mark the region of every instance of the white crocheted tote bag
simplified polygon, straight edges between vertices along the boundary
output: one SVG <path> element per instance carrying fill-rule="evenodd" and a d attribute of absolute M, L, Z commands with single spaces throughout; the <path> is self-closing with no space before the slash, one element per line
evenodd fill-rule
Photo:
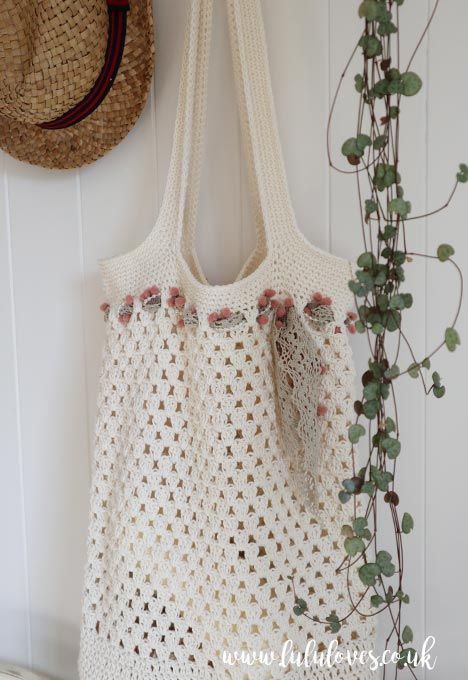
<path fill-rule="evenodd" d="M 257 245 L 233 283 L 212 286 L 204 275 L 194 247 L 194 241 L 206 107 L 212 0 L 191 0 L 173 150 L 167 186 L 159 218 L 147 238 L 132 251 L 100 262 L 106 301 L 102 306 L 106 327 L 96 426 L 80 656 L 80 680 L 146 680 L 307 678 L 365 680 L 373 675 L 362 666 L 314 669 L 276 662 L 228 663 L 226 654 L 244 651 L 280 655 L 288 639 L 300 653 L 312 637 L 321 650 L 335 638 L 323 625 L 295 615 L 292 582 L 312 614 L 324 619 L 334 610 L 340 615 L 348 612 L 350 592 L 358 600 L 359 588 L 351 574 L 335 572 L 342 558 L 341 526 L 346 518 L 337 498 L 341 480 L 351 468 L 347 429 L 353 418 L 353 368 L 348 339 L 352 299 L 347 284 L 352 275 L 351 263 L 314 247 L 300 234 L 291 205 L 275 118 L 260 0 L 226 0 L 243 136 L 249 164 L 257 230 Z M 345 622 L 337 638 L 342 652 L 368 649 L 373 639 L 373 623 L 355 614 Z"/>

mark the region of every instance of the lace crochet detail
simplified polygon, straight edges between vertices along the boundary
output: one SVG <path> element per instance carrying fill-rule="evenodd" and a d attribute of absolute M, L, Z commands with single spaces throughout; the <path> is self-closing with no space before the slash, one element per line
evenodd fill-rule
<path fill-rule="evenodd" d="M 342 512 L 330 492 L 340 488 L 341 476 L 344 471 L 340 459 L 346 459 L 349 448 L 346 432 L 351 422 L 352 388 L 354 372 L 349 345 L 341 334 L 337 334 L 335 326 L 330 330 L 317 331 L 307 326 L 309 322 L 292 309 L 288 315 L 287 324 L 277 332 L 274 340 L 278 391 L 284 441 L 283 448 L 297 457 L 292 461 L 297 486 L 319 514 L 321 524 L 326 527 L 333 521 L 342 521 Z M 331 307 L 327 307 L 328 313 L 327 321 L 330 321 Z"/>

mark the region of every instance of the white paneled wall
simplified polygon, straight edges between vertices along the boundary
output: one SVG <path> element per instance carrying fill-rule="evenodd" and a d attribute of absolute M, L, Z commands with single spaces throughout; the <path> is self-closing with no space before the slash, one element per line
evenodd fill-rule
<path fill-rule="evenodd" d="M 104 159 L 78 172 L 53 172 L 21 164 L 6 155 L 0 156 L 0 310 L 2 321 L 0 340 L 0 659 L 19 662 L 65 680 L 75 680 L 88 505 L 89 468 L 102 337 L 101 290 L 96 260 L 131 249 L 149 232 L 157 213 L 165 183 L 173 131 L 183 30 L 188 0 L 155 0 L 157 63 L 154 88 L 140 121 L 124 142 Z M 424 399 L 418 383 L 408 380 L 400 387 L 404 449 L 400 466 L 402 505 L 416 517 L 416 530 L 409 540 L 406 566 L 409 591 L 414 595 L 409 615 L 419 642 L 427 635 L 437 636 L 437 669 L 419 677 L 440 680 L 464 678 L 465 618 L 468 606 L 464 577 L 468 554 L 465 526 L 468 459 L 466 454 L 464 381 L 468 373 L 468 354 L 464 344 L 456 356 L 440 355 L 435 362 L 449 388 L 445 400 Z M 293 201 L 300 226 L 313 243 L 349 258 L 357 256 L 361 247 L 354 178 L 330 172 L 326 156 L 326 130 L 329 102 L 356 35 L 358 0 L 263 0 L 275 97 Z M 424 93 L 405 105 L 403 136 L 403 173 L 415 214 L 440 205 L 448 194 L 458 162 L 468 160 L 468 129 L 465 113 L 468 101 L 465 52 L 468 6 L 464 0 L 443 2 L 429 38 L 422 46 L 414 66 L 424 79 Z M 253 241 L 223 2 L 217 0 L 210 87 L 209 130 L 197 242 L 204 270 L 213 282 L 227 282 L 239 269 Z M 455 280 L 447 266 L 415 260 L 408 279 L 416 301 L 407 330 L 420 357 L 436 345 L 456 303 Z M 468 272 L 467 193 L 462 188 L 450 210 L 409 227 L 410 249 L 434 252 L 439 242 L 453 242 L 463 269 Z M 408 55 L 429 13 L 432 0 L 418 0 L 403 5 L 402 55 Z M 344 86 L 333 129 L 333 149 L 338 162 L 341 142 L 353 132 L 354 90 L 349 80 Z M 360 336 L 354 343 L 358 365 L 362 365 L 366 348 Z M 461 317 L 461 337 L 468 337 L 467 319 Z"/>

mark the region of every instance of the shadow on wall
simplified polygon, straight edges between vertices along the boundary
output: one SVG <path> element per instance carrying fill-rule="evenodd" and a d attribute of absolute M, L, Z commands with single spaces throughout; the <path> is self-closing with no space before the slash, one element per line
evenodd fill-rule
<path fill-rule="evenodd" d="M 0 663 L 0 680 L 6 680 L 14 678 L 24 680 L 53 680 L 50 677 L 33 673 L 25 669 L 18 666 L 3 664 Z"/>
<path fill-rule="evenodd" d="M 79 627 L 63 621 L 35 614 L 32 618 L 32 625 L 34 632 L 35 647 L 41 652 L 37 655 L 33 654 L 33 662 L 34 672 L 26 668 L 17 666 L 15 662 L 0 658 L 0 680 L 10 680 L 14 679 L 29 680 L 78 680 L 78 657 Z M 43 671 L 47 668 L 48 672 Z"/>

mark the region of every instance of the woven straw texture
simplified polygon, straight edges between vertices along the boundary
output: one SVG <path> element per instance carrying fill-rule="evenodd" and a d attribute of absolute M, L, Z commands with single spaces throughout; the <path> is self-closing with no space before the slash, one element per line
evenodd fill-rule
<path fill-rule="evenodd" d="M 134 251 L 100 262 L 106 299 L 103 309 L 106 326 L 95 436 L 80 655 L 80 680 L 186 680 L 268 680 L 277 679 L 367 680 L 374 676 L 366 666 L 346 664 L 329 669 L 260 664 L 225 664 L 222 652 L 271 650 L 279 656 L 288 638 L 300 652 L 313 637 L 321 649 L 335 637 L 321 625 L 295 615 L 291 577 L 312 614 L 324 619 L 334 610 L 341 616 L 349 610 L 349 592 L 357 602 L 361 590 L 354 573 L 335 572 L 342 559 L 341 526 L 350 511 L 336 500 L 341 480 L 352 469 L 346 431 L 353 418 L 353 364 L 344 321 L 353 301 L 347 284 L 352 272 L 351 263 L 312 247 L 299 232 L 292 210 L 277 131 L 259 0 L 226 0 L 242 127 L 253 193 L 258 237 L 256 248 L 233 283 L 214 287 L 206 280 L 193 246 L 205 120 L 212 0 L 193 0 L 188 24 L 173 152 L 166 191 L 158 221 L 149 235 Z M 374 638 L 373 622 L 356 614 L 347 620 L 338 636 L 341 652 L 372 649 Z"/>
<path fill-rule="evenodd" d="M 3 0 L 0 9 L 0 146 L 11 155 L 21 160 L 50 168 L 74 168 L 93 162 L 119 143 L 134 125 L 147 99 L 154 65 L 154 42 L 151 0 L 131 0 L 127 23 L 127 36 L 121 66 L 111 90 L 96 111 L 75 126 L 60 130 L 41 129 L 36 125 L 59 117 L 81 101 L 95 83 L 104 62 L 108 32 L 108 12 L 105 0 L 34 0 Z"/>

